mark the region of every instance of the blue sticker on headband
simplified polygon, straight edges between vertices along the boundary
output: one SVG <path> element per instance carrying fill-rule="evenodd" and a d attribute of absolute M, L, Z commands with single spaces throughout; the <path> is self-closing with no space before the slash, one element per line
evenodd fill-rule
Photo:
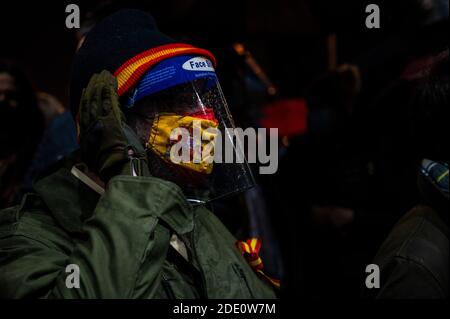
<path fill-rule="evenodd" d="M 197 56 L 178 56 L 163 61 L 159 63 L 144 75 L 135 88 L 131 90 L 127 103 L 127 107 L 131 107 L 138 101 L 148 96 L 177 85 L 201 78 L 208 78 L 215 81 L 216 79 L 216 75 L 211 61 L 203 57 Z"/>

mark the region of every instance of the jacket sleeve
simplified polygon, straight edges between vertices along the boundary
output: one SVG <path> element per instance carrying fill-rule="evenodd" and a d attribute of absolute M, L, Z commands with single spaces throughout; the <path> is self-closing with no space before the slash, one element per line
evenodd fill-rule
<path fill-rule="evenodd" d="M 376 293 L 376 299 L 440 299 L 445 298 L 444 288 L 430 270 L 423 265 L 413 260 L 399 257 L 395 257 L 385 268 L 381 273 L 381 287 Z"/>
<path fill-rule="evenodd" d="M 91 218 L 84 223 L 81 239 L 75 241 L 70 251 L 61 247 L 47 228 L 36 225 L 27 228 L 27 232 L 21 231 L 25 226 L 23 221 L 18 221 L 19 225 L 11 235 L 3 235 L 0 228 L 0 297 L 9 298 L 38 297 L 57 298 L 132 298 L 137 282 L 140 282 L 140 268 L 146 257 L 151 254 L 153 267 L 150 278 L 145 279 L 148 284 L 155 284 L 169 244 L 168 234 L 160 236 L 154 234 L 162 210 L 171 210 L 170 200 L 173 190 L 162 181 L 152 178 L 118 176 L 110 181 L 104 194 L 99 201 Z M 76 265 L 79 270 L 79 288 L 68 288 L 66 281 L 73 284 L 73 269 L 66 270 L 67 265 Z"/>

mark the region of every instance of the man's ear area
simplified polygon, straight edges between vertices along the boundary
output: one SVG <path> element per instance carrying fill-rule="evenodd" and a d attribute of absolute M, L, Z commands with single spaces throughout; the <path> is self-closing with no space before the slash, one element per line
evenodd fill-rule
<path fill-rule="evenodd" d="M 146 116 L 148 115 L 141 114 L 141 110 L 137 106 L 136 108 L 132 107 L 134 108 L 124 110 L 125 121 L 130 128 L 134 131 L 142 145 L 144 146 L 147 144 L 151 131 L 153 123 L 154 115 Z"/>

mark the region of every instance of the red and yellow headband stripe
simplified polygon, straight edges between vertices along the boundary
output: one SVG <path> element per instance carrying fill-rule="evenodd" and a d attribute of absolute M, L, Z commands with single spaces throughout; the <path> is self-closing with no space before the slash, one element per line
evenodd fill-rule
<path fill-rule="evenodd" d="M 131 89 L 150 68 L 156 64 L 166 59 L 180 55 L 193 54 L 203 56 L 211 60 L 214 66 L 216 66 L 216 60 L 212 53 L 206 50 L 197 48 L 187 44 L 170 44 L 157 47 L 143 52 L 125 62 L 120 68 L 115 71 L 114 75 L 117 79 L 118 83 L 118 95 L 121 96 Z"/>

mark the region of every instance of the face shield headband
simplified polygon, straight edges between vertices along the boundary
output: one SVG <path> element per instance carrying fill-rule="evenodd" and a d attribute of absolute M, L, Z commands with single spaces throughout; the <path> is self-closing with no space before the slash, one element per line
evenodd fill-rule
<path fill-rule="evenodd" d="M 216 64 L 216 60 L 213 54 L 209 51 L 192 46 L 188 44 L 180 43 L 176 43 L 161 46 L 147 50 L 128 60 L 117 69 L 114 73 L 118 83 L 117 93 L 119 97 L 123 97 L 132 88 L 137 85 L 137 84 L 147 71 L 159 63 L 168 59 L 182 55 L 189 54 L 194 54 L 208 58 L 215 67 Z M 77 137 L 79 142 L 79 113 L 77 113 L 76 118 Z"/>

